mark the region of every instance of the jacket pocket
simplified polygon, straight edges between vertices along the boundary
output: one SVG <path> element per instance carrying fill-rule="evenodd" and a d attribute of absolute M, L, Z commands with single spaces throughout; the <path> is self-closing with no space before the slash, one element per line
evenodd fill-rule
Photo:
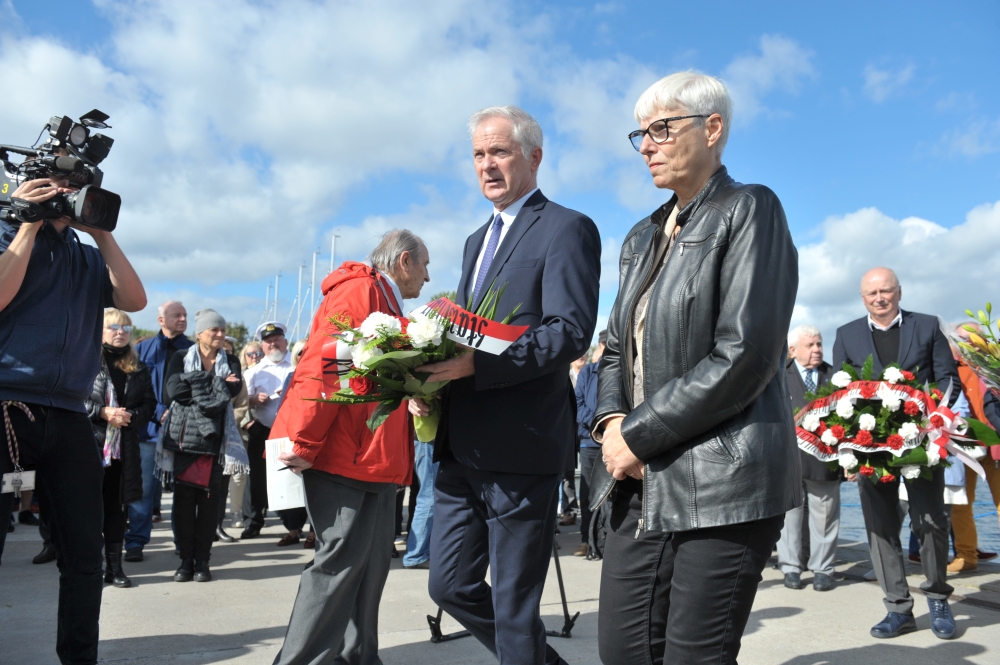
<path fill-rule="evenodd" d="M 512 260 L 506 262 L 503 267 L 506 269 L 529 268 L 535 267 L 538 264 L 539 258 L 534 259 Z"/>
<path fill-rule="evenodd" d="M 735 441 L 728 436 L 722 427 L 717 427 L 712 437 L 703 443 L 695 447 L 695 451 L 699 457 L 710 462 L 733 464 L 738 462 L 740 458 L 739 450 Z"/>

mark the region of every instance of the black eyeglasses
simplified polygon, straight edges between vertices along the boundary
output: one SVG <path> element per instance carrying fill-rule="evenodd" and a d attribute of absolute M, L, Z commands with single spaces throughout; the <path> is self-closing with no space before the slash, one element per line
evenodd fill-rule
<path fill-rule="evenodd" d="M 692 118 L 706 118 L 710 115 L 687 115 L 683 116 L 671 117 L 657 120 L 650 124 L 646 130 L 636 130 L 630 133 L 628 137 L 636 151 L 640 150 L 644 135 L 648 134 L 653 141 L 658 144 L 664 143 L 669 138 L 669 130 L 668 123 L 671 121 Z"/>
<path fill-rule="evenodd" d="M 106 327 L 110 330 L 114 332 L 123 331 L 127 333 L 131 333 L 134 327 L 130 325 L 110 324 Z"/>

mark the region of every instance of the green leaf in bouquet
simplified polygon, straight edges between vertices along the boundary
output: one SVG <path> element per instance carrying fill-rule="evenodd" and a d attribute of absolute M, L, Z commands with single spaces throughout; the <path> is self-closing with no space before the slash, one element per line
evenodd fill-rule
<path fill-rule="evenodd" d="M 842 366 L 842 370 L 848 374 L 851 377 L 852 381 L 856 381 L 860 380 L 859 376 L 855 368 L 849 363 L 845 361 Z"/>
<path fill-rule="evenodd" d="M 392 379 L 385 376 L 382 376 L 372 373 L 367 376 L 380 387 L 386 389 L 397 392 L 404 390 L 404 382 Z M 383 396 L 385 391 L 383 389 Z"/>
<path fill-rule="evenodd" d="M 979 441 L 985 446 L 1000 445 L 1000 436 L 990 426 L 975 419 L 970 418 L 966 418 L 969 428 L 968 438 L 974 438 Z"/>
<path fill-rule="evenodd" d="M 873 356 L 869 355 L 863 364 L 861 372 L 861 380 L 868 381 L 872 380 L 873 366 Z"/>
<path fill-rule="evenodd" d="M 907 465 L 926 465 L 928 461 L 928 457 L 925 448 L 920 446 L 906 452 L 898 458 L 890 457 L 888 464 L 893 467 L 901 467 Z"/>
<path fill-rule="evenodd" d="M 385 421 L 401 404 L 401 400 L 395 399 L 380 402 L 373 411 L 371 415 L 367 420 L 366 423 L 370 431 L 375 432 Z"/>

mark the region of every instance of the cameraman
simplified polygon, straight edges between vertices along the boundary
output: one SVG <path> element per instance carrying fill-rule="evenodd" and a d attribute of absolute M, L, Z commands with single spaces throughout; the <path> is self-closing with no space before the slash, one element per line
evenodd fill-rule
<path fill-rule="evenodd" d="M 56 220 L 19 224 L 0 220 L 0 407 L 5 421 L 0 448 L 0 473 L 13 472 L 12 448 L 23 468 L 36 470 L 37 493 L 47 511 L 60 572 L 60 586 L 56 651 L 62 663 L 96 663 L 102 581 L 102 462 L 84 404 L 99 371 L 104 309 L 112 306 L 132 313 L 146 307 L 146 297 L 143 285 L 111 233 L 76 224 L 68 216 Z M 61 193 L 76 191 L 66 180 L 43 178 L 23 182 L 11 196 L 39 204 Z M 0 524 L 7 524 L 15 495 L 0 493 Z M 92 235 L 97 248 L 80 243 L 76 230 Z M 0 552 L 5 534 L 0 533 Z"/>

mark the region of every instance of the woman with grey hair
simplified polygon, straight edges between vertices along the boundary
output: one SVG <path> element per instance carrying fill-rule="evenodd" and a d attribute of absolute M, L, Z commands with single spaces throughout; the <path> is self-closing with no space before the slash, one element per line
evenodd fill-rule
<path fill-rule="evenodd" d="M 731 121 L 731 100 L 721 80 L 694 72 L 683 72 L 661 79 L 641 95 L 634 112 L 640 128 L 628 135 L 658 188 L 672 190 L 672 198 L 629 231 L 621 250 L 619 291 L 609 320 L 607 344 L 601 364 L 592 439 L 601 444 L 605 465 L 596 465 L 592 496 L 612 502 L 602 575 L 599 626 L 600 655 L 603 663 L 735 663 L 762 571 L 781 532 L 785 512 L 802 503 L 798 453 L 784 372 L 785 340 L 797 289 L 797 258 L 780 201 L 766 186 L 734 183 L 721 160 Z"/>

